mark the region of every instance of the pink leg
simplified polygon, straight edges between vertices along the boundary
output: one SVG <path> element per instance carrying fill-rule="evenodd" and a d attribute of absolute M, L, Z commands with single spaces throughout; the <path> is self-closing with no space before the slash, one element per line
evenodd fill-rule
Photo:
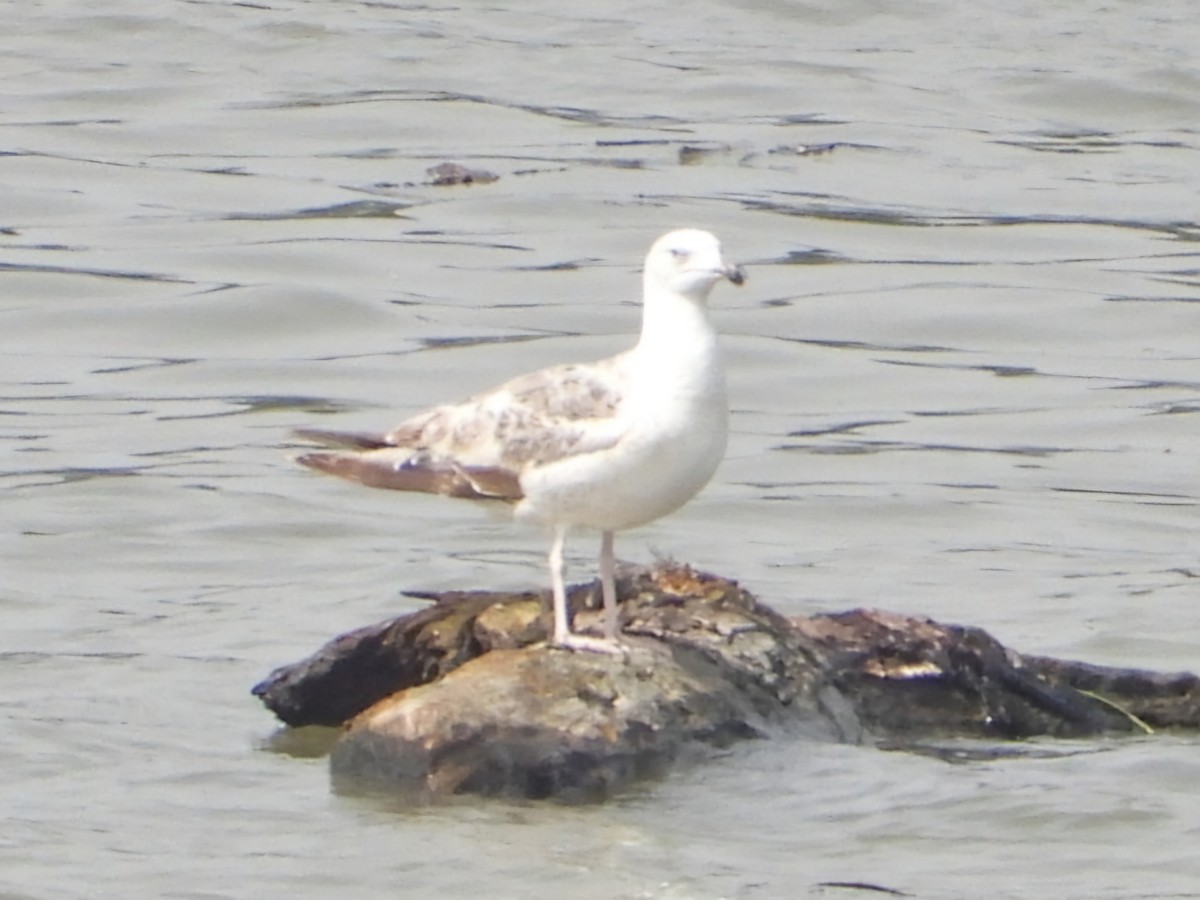
<path fill-rule="evenodd" d="M 554 530 L 554 536 L 548 559 L 551 577 L 554 619 L 553 634 L 549 644 L 566 649 L 624 655 L 625 650 L 610 636 L 600 639 L 574 634 L 569 626 L 564 574 L 564 562 L 563 555 L 567 526 L 558 524 Z M 609 569 L 609 581 L 611 585 L 611 534 L 607 533 L 610 562 Z M 615 600 L 611 612 L 615 623 Z"/>
<path fill-rule="evenodd" d="M 603 531 L 599 566 L 605 615 L 605 638 L 611 641 L 617 641 L 619 637 L 619 625 L 615 580 L 614 531 Z"/>
<path fill-rule="evenodd" d="M 569 625 L 564 578 L 564 565 L 563 554 L 567 527 L 559 524 L 555 529 L 549 560 L 553 600 L 553 633 L 552 644 L 566 647 L 571 636 Z"/>

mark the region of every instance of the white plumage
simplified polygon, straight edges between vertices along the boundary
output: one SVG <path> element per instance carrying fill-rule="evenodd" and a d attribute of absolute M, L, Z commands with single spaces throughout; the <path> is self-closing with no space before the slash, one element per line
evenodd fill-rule
<path fill-rule="evenodd" d="M 679 508 L 707 484 L 723 456 L 728 432 L 724 373 L 716 333 L 708 319 L 707 298 L 714 285 L 724 277 L 740 285 L 745 275 L 724 260 L 718 240 L 707 232 L 688 229 L 670 232 L 652 244 L 643 271 L 643 324 L 639 342 L 629 351 L 594 363 L 559 366 L 524 375 L 458 404 L 439 406 L 412 417 L 382 436 L 301 429 L 301 436 L 349 449 L 304 454 L 297 459 L 306 466 L 371 486 L 512 503 L 514 518 L 547 526 L 553 531 L 550 565 L 554 608 L 553 644 L 574 649 L 611 650 L 619 646 L 613 565 L 613 533 L 653 521 Z M 603 641 L 576 634 L 569 629 L 562 565 L 563 542 L 572 525 L 601 530 L 600 572 L 606 615 Z"/>

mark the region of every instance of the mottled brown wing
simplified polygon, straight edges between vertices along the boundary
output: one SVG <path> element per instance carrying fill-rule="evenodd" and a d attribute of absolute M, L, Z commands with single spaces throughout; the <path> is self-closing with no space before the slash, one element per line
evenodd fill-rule
<path fill-rule="evenodd" d="M 623 424 L 618 418 L 623 386 L 614 360 L 586 366 L 562 366 L 519 377 L 488 393 L 479 395 L 463 403 L 438 407 L 410 418 L 384 437 L 388 444 L 428 453 L 431 457 L 453 459 L 464 465 L 519 470 L 529 465 L 549 462 L 579 453 L 593 452 L 613 446 L 623 434 Z"/>
<path fill-rule="evenodd" d="M 612 418 L 618 413 L 623 387 L 613 360 L 585 366 L 567 365 L 528 374 L 512 380 L 501 388 L 511 396 L 514 403 L 535 411 L 552 419 L 571 421 Z"/>
<path fill-rule="evenodd" d="M 437 407 L 413 416 L 385 435 L 305 429 L 297 431 L 298 436 L 347 450 L 304 454 L 296 459 L 304 466 L 372 487 L 431 493 L 474 499 L 495 499 L 514 502 L 524 497 L 519 478 L 527 467 L 614 446 L 626 428 L 618 416 L 622 388 L 618 358 L 587 366 L 563 366 L 521 376 L 492 391 L 458 404 Z"/>

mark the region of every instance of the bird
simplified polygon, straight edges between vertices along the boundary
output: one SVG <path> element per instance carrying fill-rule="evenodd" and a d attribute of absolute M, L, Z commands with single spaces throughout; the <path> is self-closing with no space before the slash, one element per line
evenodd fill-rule
<path fill-rule="evenodd" d="M 718 238 L 703 230 L 680 228 L 653 242 L 643 266 L 643 308 L 640 335 L 633 348 L 597 362 L 558 365 L 520 376 L 462 402 L 437 406 L 416 414 L 384 434 L 300 428 L 297 436 L 328 448 L 301 454 L 295 460 L 305 467 L 370 487 L 437 494 L 509 505 L 515 521 L 537 524 L 552 534 L 549 556 L 553 622 L 549 645 L 575 651 L 622 652 L 615 585 L 614 533 L 655 521 L 684 505 L 710 481 L 725 453 L 728 429 L 726 382 L 717 333 L 708 315 L 709 292 L 723 279 L 741 287 L 747 277 L 742 267 L 727 263 Z M 572 527 L 585 527 L 601 531 L 599 570 L 604 611 L 602 639 L 572 631 L 564 583 L 564 544 Z"/>

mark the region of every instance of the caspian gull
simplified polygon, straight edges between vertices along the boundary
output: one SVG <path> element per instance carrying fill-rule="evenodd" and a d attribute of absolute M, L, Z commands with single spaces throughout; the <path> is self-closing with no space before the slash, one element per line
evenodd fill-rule
<path fill-rule="evenodd" d="M 635 348 L 594 363 L 557 366 L 525 375 L 457 404 L 439 406 L 413 416 L 386 434 L 374 435 L 303 429 L 299 436 L 344 449 L 303 454 L 297 461 L 311 468 L 369 486 L 509 503 L 516 519 L 548 526 L 554 535 L 549 557 L 554 617 L 552 644 L 574 650 L 619 651 L 613 548 L 614 532 L 648 523 L 679 508 L 707 484 L 723 456 L 727 437 L 727 406 L 724 374 L 716 333 L 708 318 L 707 297 L 723 277 L 740 286 L 745 274 L 724 260 L 718 240 L 707 232 L 687 229 L 670 232 L 654 242 L 644 262 L 643 328 Z M 576 634 L 570 630 L 564 585 L 563 547 L 571 526 L 586 526 L 602 531 L 599 565 L 605 614 L 603 640 Z"/>

